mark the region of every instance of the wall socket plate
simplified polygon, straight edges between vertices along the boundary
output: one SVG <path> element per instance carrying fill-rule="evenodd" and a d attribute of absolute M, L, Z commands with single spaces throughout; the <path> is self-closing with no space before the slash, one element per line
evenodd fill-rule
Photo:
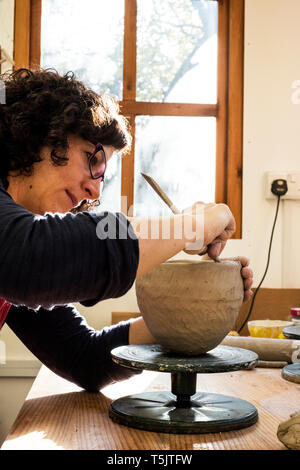
<path fill-rule="evenodd" d="M 291 172 L 266 172 L 266 199 L 275 199 L 278 197 L 271 192 L 271 186 L 273 181 L 277 179 L 284 179 L 287 181 L 288 191 L 284 196 L 280 196 L 282 200 L 300 200 L 300 172 L 295 172 L 289 171 Z"/>

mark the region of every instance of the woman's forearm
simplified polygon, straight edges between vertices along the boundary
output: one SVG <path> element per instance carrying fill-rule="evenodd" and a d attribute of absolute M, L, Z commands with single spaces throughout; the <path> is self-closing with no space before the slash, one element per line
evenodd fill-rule
<path fill-rule="evenodd" d="M 139 250 L 138 241 L 132 237 L 124 238 L 123 233 L 127 234 L 131 226 L 123 214 L 100 213 L 58 214 L 48 213 L 44 216 L 36 216 L 14 202 L 7 192 L 0 187 L 0 296 L 16 305 L 25 305 L 34 309 L 39 307 L 50 308 L 54 305 L 60 305 L 75 302 L 81 302 L 88 306 L 93 305 L 101 300 L 122 296 L 130 289 L 134 281 L 139 261 Z M 106 227 L 112 227 L 111 233 Z"/>
<path fill-rule="evenodd" d="M 181 214 L 173 217 L 163 217 L 155 219 L 136 218 L 130 219 L 133 228 L 139 240 L 139 265 L 136 278 L 138 278 L 168 259 L 185 249 L 187 243 L 195 240 L 195 236 L 187 237 L 187 230 L 188 224 L 191 228 L 194 223 L 193 216 Z M 184 229 L 186 225 L 186 231 Z"/>
<path fill-rule="evenodd" d="M 139 240 L 139 248 L 140 254 L 139 265 L 137 273 L 137 278 L 144 275 L 146 273 L 183 250 L 188 250 L 189 253 L 199 254 L 203 248 L 216 239 L 229 228 L 228 237 L 232 234 L 233 230 L 234 220 L 229 208 L 224 204 L 220 204 L 205 210 L 201 213 L 193 214 L 189 214 L 183 213 L 172 217 L 158 218 L 157 219 L 131 218 L 130 220 L 136 235 Z"/>
<path fill-rule="evenodd" d="M 129 344 L 152 344 L 156 343 L 156 340 L 154 339 L 145 323 L 143 317 L 137 317 L 139 318 L 132 319 L 130 323 L 129 332 Z"/>

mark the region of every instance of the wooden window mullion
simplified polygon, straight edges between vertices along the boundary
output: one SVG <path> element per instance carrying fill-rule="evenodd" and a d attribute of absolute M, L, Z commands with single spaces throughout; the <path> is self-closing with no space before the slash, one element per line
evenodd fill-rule
<path fill-rule="evenodd" d="M 244 0 L 230 0 L 229 5 L 229 48 L 230 52 L 228 66 L 228 119 L 227 142 L 227 151 L 228 155 L 227 162 L 227 196 L 226 201 L 235 217 L 236 221 L 236 232 L 234 238 L 242 238 L 242 189 L 243 149 L 243 102 L 244 62 L 243 58 L 244 54 Z"/>
<path fill-rule="evenodd" d="M 216 203 L 227 203 L 236 219 L 236 232 L 233 238 L 242 238 L 242 166 L 243 144 L 243 61 L 244 39 L 244 0 L 219 0 L 218 63 L 218 106 L 217 129 L 216 174 Z"/>
<path fill-rule="evenodd" d="M 31 0 L 30 23 L 30 68 L 39 68 L 41 59 L 41 28 L 42 6 L 42 0 Z"/>
<path fill-rule="evenodd" d="M 121 191 L 121 211 L 126 215 L 130 217 L 134 216 L 133 208 L 134 204 L 134 174 L 135 142 L 135 115 L 128 115 L 126 112 L 126 116 L 129 122 L 131 128 L 132 138 L 132 144 L 130 152 L 122 159 L 122 168 Z"/>
<path fill-rule="evenodd" d="M 129 114 L 142 115 L 165 116 L 217 116 L 217 105 L 211 104 L 176 103 L 161 102 L 123 101 L 120 104 L 122 108 Z"/>
<path fill-rule="evenodd" d="M 14 53 L 15 69 L 24 68 L 32 68 L 39 67 L 40 63 L 41 49 L 41 12 L 42 0 L 15 0 L 15 17 L 14 40 Z"/>
<path fill-rule="evenodd" d="M 137 34 L 137 0 L 125 0 L 124 34 L 123 77 L 123 100 L 136 100 L 136 54 L 137 46 L 136 48 Z"/>
<path fill-rule="evenodd" d="M 132 146 L 130 152 L 122 162 L 121 195 L 121 211 L 131 216 L 133 215 L 131 208 L 133 208 L 134 200 L 134 172 L 135 150 L 134 140 L 135 134 L 135 115 L 127 109 L 126 102 L 131 102 L 136 100 L 136 58 L 137 26 L 137 0 L 125 0 L 124 36 L 123 82 L 123 109 L 122 111 L 129 120 L 133 139 Z M 124 204 L 124 197 L 128 198 L 126 204 Z"/>
<path fill-rule="evenodd" d="M 14 55 L 15 69 L 24 68 L 22 67 L 28 68 L 30 64 L 30 12 L 31 0 L 15 0 L 15 16 L 14 23 L 15 21 L 14 36 Z"/>
<path fill-rule="evenodd" d="M 218 15 L 218 61 L 217 84 L 217 106 L 218 110 L 217 114 L 216 131 L 216 174 L 215 201 L 218 203 L 225 203 L 227 199 L 227 122 L 228 85 L 228 32 L 229 14 L 228 1 L 219 0 Z"/>

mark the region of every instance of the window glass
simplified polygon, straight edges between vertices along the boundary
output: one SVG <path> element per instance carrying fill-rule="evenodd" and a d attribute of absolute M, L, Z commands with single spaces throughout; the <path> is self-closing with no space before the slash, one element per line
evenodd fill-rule
<path fill-rule="evenodd" d="M 216 119 L 212 117 L 156 117 L 142 116 L 136 118 L 136 142 L 135 153 L 136 157 L 135 172 L 135 215 L 170 215 L 170 210 L 162 201 L 141 175 L 141 171 L 154 178 L 178 209 L 182 210 L 197 201 L 213 202 L 215 198 L 216 136 Z"/>
<path fill-rule="evenodd" d="M 209 0 L 137 0 L 137 100 L 141 101 L 215 104 L 217 84 L 217 46 L 218 2 Z M 145 210 L 169 214 L 170 210 L 163 203 L 140 175 L 141 170 L 155 178 L 180 210 L 198 200 L 213 201 L 215 192 L 215 170 L 216 120 L 210 117 L 137 116 L 136 120 L 135 153 L 135 215 L 145 214 Z M 61 73 L 71 70 L 81 80 L 100 93 L 109 92 L 122 101 L 124 13 L 124 0 L 115 0 L 108 2 L 93 0 L 42 0 L 42 55 L 41 64 L 43 68 L 53 67 Z M 121 157 L 116 155 L 109 163 L 100 210 L 120 210 L 121 166 Z"/>
<path fill-rule="evenodd" d="M 75 72 L 76 76 L 92 87 L 97 92 L 109 92 L 121 99 L 122 95 L 123 51 L 124 17 L 124 0 L 114 0 L 110 2 L 95 0 L 43 0 L 42 7 L 42 44 L 41 65 L 45 68 L 51 67 L 62 73 L 69 71 Z"/>
<path fill-rule="evenodd" d="M 177 102 L 216 104 L 217 79 L 217 48 L 218 2 L 214 1 L 192 0 L 138 0 L 137 31 L 137 100 L 142 101 Z"/>
<path fill-rule="evenodd" d="M 60 73 L 71 71 L 75 73 L 77 78 L 83 81 L 98 93 L 110 93 L 120 99 L 122 94 L 123 56 L 124 10 L 124 0 L 114 0 L 110 2 L 94 0 L 43 0 L 42 9 L 42 43 L 41 66 L 45 68 L 54 68 Z M 110 161 L 108 165 L 103 193 L 99 210 L 120 211 L 121 184 L 121 159 L 120 155 L 115 155 Z"/>
<path fill-rule="evenodd" d="M 101 197 L 101 203 L 98 209 L 101 211 L 108 210 L 106 211 L 117 212 L 121 210 L 121 162 L 122 158 L 120 154 L 116 153 L 109 161 L 107 165 L 103 190 Z"/>

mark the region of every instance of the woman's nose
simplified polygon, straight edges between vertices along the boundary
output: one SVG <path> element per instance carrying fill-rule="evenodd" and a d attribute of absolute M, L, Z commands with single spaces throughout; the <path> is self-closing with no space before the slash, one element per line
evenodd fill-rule
<path fill-rule="evenodd" d="M 84 190 L 87 199 L 99 199 L 101 194 L 102 188 L 103 183 L 98 179 L 92 180 L 94 179 L 90 179 L 90 180 L 85 182 L 84 185 Z"/>

